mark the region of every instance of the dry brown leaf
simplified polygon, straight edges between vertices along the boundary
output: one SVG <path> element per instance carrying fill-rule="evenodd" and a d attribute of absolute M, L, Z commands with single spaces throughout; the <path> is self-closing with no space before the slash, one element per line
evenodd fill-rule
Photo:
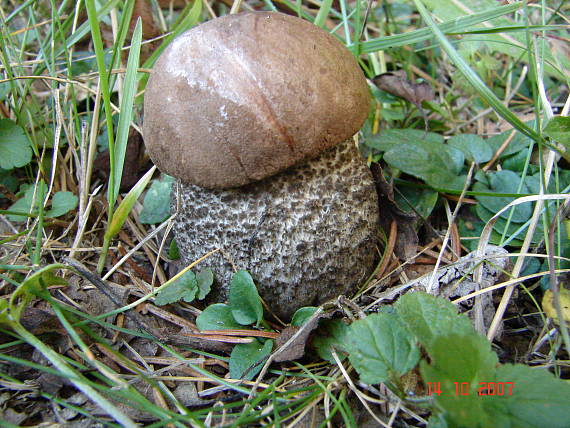
<path fill-rule="evenodd" d="M 278 354 L 272 359 L 276 362 L 292 361 L 301 358 L 305 352 L 305 346 L 312 331 L 317 328 L 319 320 L 323 318 L 329 318 L 332 316 L 332 312 L 324 312 L 312 317 L 301 327 L 294 326 L 290 326 L 283 330 L 276 340 L 277 349 L 279 350 Z M 280 348 L 283 346 L 301 330 L 302 330 L 293 341 L 288 344 L 286 348 Z"/>
<path fill-rule="evenodd" d="M 372 79 L 375 85 L 379 88 L 393 95 L 406 100 L 413 104 L 419 109 L 421 110 L 421 103 L 424 101 L 431 101 L 436 97 L 432 87 L 426 82 L 418 83 L 414 83 L 407 79 L 405 70 L 399 70 L 397 71 L 384 73 L 377 76 Z"/>

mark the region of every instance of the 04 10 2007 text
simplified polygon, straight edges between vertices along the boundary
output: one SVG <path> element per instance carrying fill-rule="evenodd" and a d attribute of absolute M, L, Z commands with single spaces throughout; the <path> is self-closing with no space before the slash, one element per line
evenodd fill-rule
<path fill-rule="evenodd" d="M 469 382 L 453 382 L 455 389 L 455 396 L 466 396 L 474 394 L 481 396 L 503 396 L 512 395 L 515 386 L 514 382 L 480 382 L 473 388 Z M 427 382 L 427 395 L 442 395 L 441 382 Z"/>

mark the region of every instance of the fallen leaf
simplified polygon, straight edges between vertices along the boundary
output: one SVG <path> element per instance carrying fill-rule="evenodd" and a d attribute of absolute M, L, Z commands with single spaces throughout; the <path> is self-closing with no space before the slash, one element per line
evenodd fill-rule
<path fill-rule="evenodd" d="M 317 315 L 312 317 L 300 327 L 294 326 L 290 326 L 284 329 L 276 340 L 277 349 L 276 354 L 273 360 L 276 362 L 292 361 L 302 357 L 305 352 L 305 346 L 312 331 L 317 328 L 319 320 L 323 318 L 330 318 L 334 312 L 322 312 Z M 288 345 L 287 342 L 295 336 L 297 335 Z"/>
<path fill-rule="evenodd" d="M 542 303 L 542 307 L 547 317 L 552 318 L 556 324 L 560 324 L 560 322 L 554 305 L 553 298 L 553 294 L 551 290 L 546 290 L 543 297 Z M 570 291 L 564 288 L 560 288 L 559 293 L 563 319 L 568 323 L 570 323 Z"/>
<path fill-rule="evenodd" d="M 393 95 L 406 100 L 415 105 L 417 108 L 421 110 L 421 103 L 424 101 L 431 101 L 436 97 L 432 87 L 427 82 L 415 83 L 411 82 L 406 76 L 406 72 L 403 70 L 398 70 L 398 71 L 383 73 L 377 76 L 372 79 L 375 85 L 379 88 Z"/>
<path fill-rule="evenodd" d="M 433 89 L 427 82 L 415 83 L 407 79 L 405 70 L 396 70 L 398 71 L 383 73 L 371 79 L 378 88 L 407 101 L 415 105 L 421 113 L 424 119 L 425 127 L 425 131 L 428 132 L 428 121 L 426 112 L 422 109 L 422 101 L 434 101 L 435 95 Z"/>

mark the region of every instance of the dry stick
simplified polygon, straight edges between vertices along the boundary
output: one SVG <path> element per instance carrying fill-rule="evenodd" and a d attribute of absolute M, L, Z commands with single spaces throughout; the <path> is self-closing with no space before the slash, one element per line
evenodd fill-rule
<path fill-rule="evenodd" d="M 255 383 L 252 388 L 248 397 L 246 404 L 242 413 L 245 412 L 246 408 L 256 392 L 258 387 L 266 373 L 269 367 L 273 361 L 277 356 L 283 352 L 303 333 L 307 326 L 311 325 L 313 321 L 319 317 L 324 311 L 325 306 L 333 305 L 332 303 L 328 302 L 316 308 L 317 309 L 307 321 L 299 329 L 290 339 L 281 346 L 273 353 L 268 357 L 257 378 Z"/>
<path fill-rule="evenodd" d="M 514 290 L 514 285 L 506 288 L 498 308 L 493 319 L 487 335 L 488 339 L 492 341 L 496 334 L 511 297 Z M 536 203 L 528 230 L 521 248 L 521 253 L 526 254 L 530 247 L 544 203 L 542 197 Z M 545 156 L 545 165 L 544 179 L 539 190 L 539 196 L 543 196 L 548 186 L 557 155 L 553 150 L 547 149 Z M 538 60 L 537 65 L 538 76 L 537 83 L 540 97 L 548 118 L 553 117 L 553 113 L 547 97 L 543 81 L 541 78 L 541 64 Z M 523 255 L 518 257 L 512 272 L 512 277 L 517 278 L 522 270 L 523 264 L 525 260 L 525 256 Z M 477 251 L 480 256 L 480 251 L 484 251 L 487 242 L 480 242 Z M 570 104 L 566 103 L 561 115 L 567 115 L 570 108 Z M 482 274 L 482 267 L 476 270 L 476 275 L 480 281 Z"/>
<path fill-rule="evenodd" d="M 242 0 L 234 0 L 234 1 L 230 10 L 230 14 L 234 14 L 238 13 L 242 3 Z"/>
<path fill-rule="evenodd" d="M 489 162 L 481 169 L 485 172 L 488 171 L 491 167 L 498 159 L 502 153 L 503 153 L 514 138 L 516 134 L 517 130 L 513 129 L 509 136 L 508 136 L 499 148 L 494 154 L 491 160 L 487 161 Z"/>
<path fill-rule="evenodd" d="M 488 221 L 483 230 L 477 250 L 476 254 L 477 258 L 481 258 L 485 253 L 485 249 L 489 241 L 492 229 L 494 224 L 501 214 L 512 208 L 513 206 L 528 202 L 536 202 L 536 204 L 529 230 L 526 237 L 512 272 L 513 281 L 517 280 L 522 269 L 522 265 L 528 252 L 537 223 L 534 219 L 538 219 L 541 210 L 545 200 L 570 199 L 570 195 L 548 194 L 529 196 L 522 197 L 515 200 L 499 211 Z M 506 288 L 496 313 L 487 334 L 487 337 L 491 342 L 495 336 L 509 301 L 514 289 L 516 283 Z M 480 283 L 482 276 L 482 264 L 476 268 L 474 275 L 474 282 Z"/>
<path fill-rule="evenodd" d="M 441 250 L 438 257 L 428 284 L 426 288 L 427 293 L 431 293 L 435 283 L 437 275 L 437 271 L 441 263 L 442 258 L 447 246 L 451 233 L 451 226 L 454 224 L 460 209 L 462 205 L 462 202 L 469 187 L 471 182 L 472 174 L 476 163 L 472 162 L 462 191 L 454 211 L 449 220 L 449 226 L 444 237 L 442 244 Z"/>
<path fill-rule="evenodd" d="M 124 256 L 105 274 L 102 279 L 105 280 L 107 279 L 139 249 L 149 240 L 153 238 L 159 232 L 168 225 L 169 221 L 175 216 L 173 215 L 145 237 L 142 241 L 137 244 Z"/>
<path fill-rule="evenodd" d="M 555 274 L 553 253 L 554 255 L 554 232 L 558 223 L 558 219 L 561 217 L 565 217 L 570 207 L 570 200 L 568 200 L 558 208 L 556 213 L 549 228 L 548 235 L 548 249 L 550 278 L 550 288 L 552 292 L 554 305 L 560 325 L 560 330 L 568 353 L 570 353 L 570 339 L 564 317 L 560 300 L 559 289 L 559 284 Z"/>
<path fill-rule="evenodd" d="M 122 306 L 122 304 L 117 297 L 111 287 L 97 276 L 91 273 L 83 264 L 76 260 L 71 258 L 66 258 L 66 262 L 74 268 L 79 274 L 90 282 L 118 308 Z M 149 325 L 147 323 L 145 319 L 139 313 L 135 312 L 126 312 L 125 315 L 131 319 L 137 326 L 140 330 L 149 334 L 155 339 L 159 341 L 165 341 L 160 332 L 159 332 Z"/>
<path fill-rule="evenodd" d="M 391 425 L 386 424 L 379 418 L 375 414 L 370 407 L 367 402 L 362 396 L 361 392 L 357 389 L 349 375 L 346 371 L 335 350 L 331 348 L 331 353 L 337 365 L 345 379 L 349 387 L 355 394 L 359 400 L 363 405 L 369 413 L 379 425 L 386 428 L 390 428 Z M 393 412 L 397 413 L 399 407 Z"/>

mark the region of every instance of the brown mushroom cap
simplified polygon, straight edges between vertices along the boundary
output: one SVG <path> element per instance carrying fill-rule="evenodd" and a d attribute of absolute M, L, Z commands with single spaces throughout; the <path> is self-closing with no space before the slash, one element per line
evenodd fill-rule
<path fill-rule="evenodd" d="M 369 107 L 369 93 L 365 79 L 354 57 L 342 44 L 327 32 L 306 21 L 280 13 L 266 12 L 248 12 L 215 19 L 190 30 L 174 40 L 157 61 L 146 88 L 144 107 L 145 111 L 144 136 L 148 152 L 159 169 L 186 182 L 209 188 L 237 187 L 272 175 L 303 160 L 315 157 L 324 150 L 345 140 L 357 132 L 366 118 Z"/>

